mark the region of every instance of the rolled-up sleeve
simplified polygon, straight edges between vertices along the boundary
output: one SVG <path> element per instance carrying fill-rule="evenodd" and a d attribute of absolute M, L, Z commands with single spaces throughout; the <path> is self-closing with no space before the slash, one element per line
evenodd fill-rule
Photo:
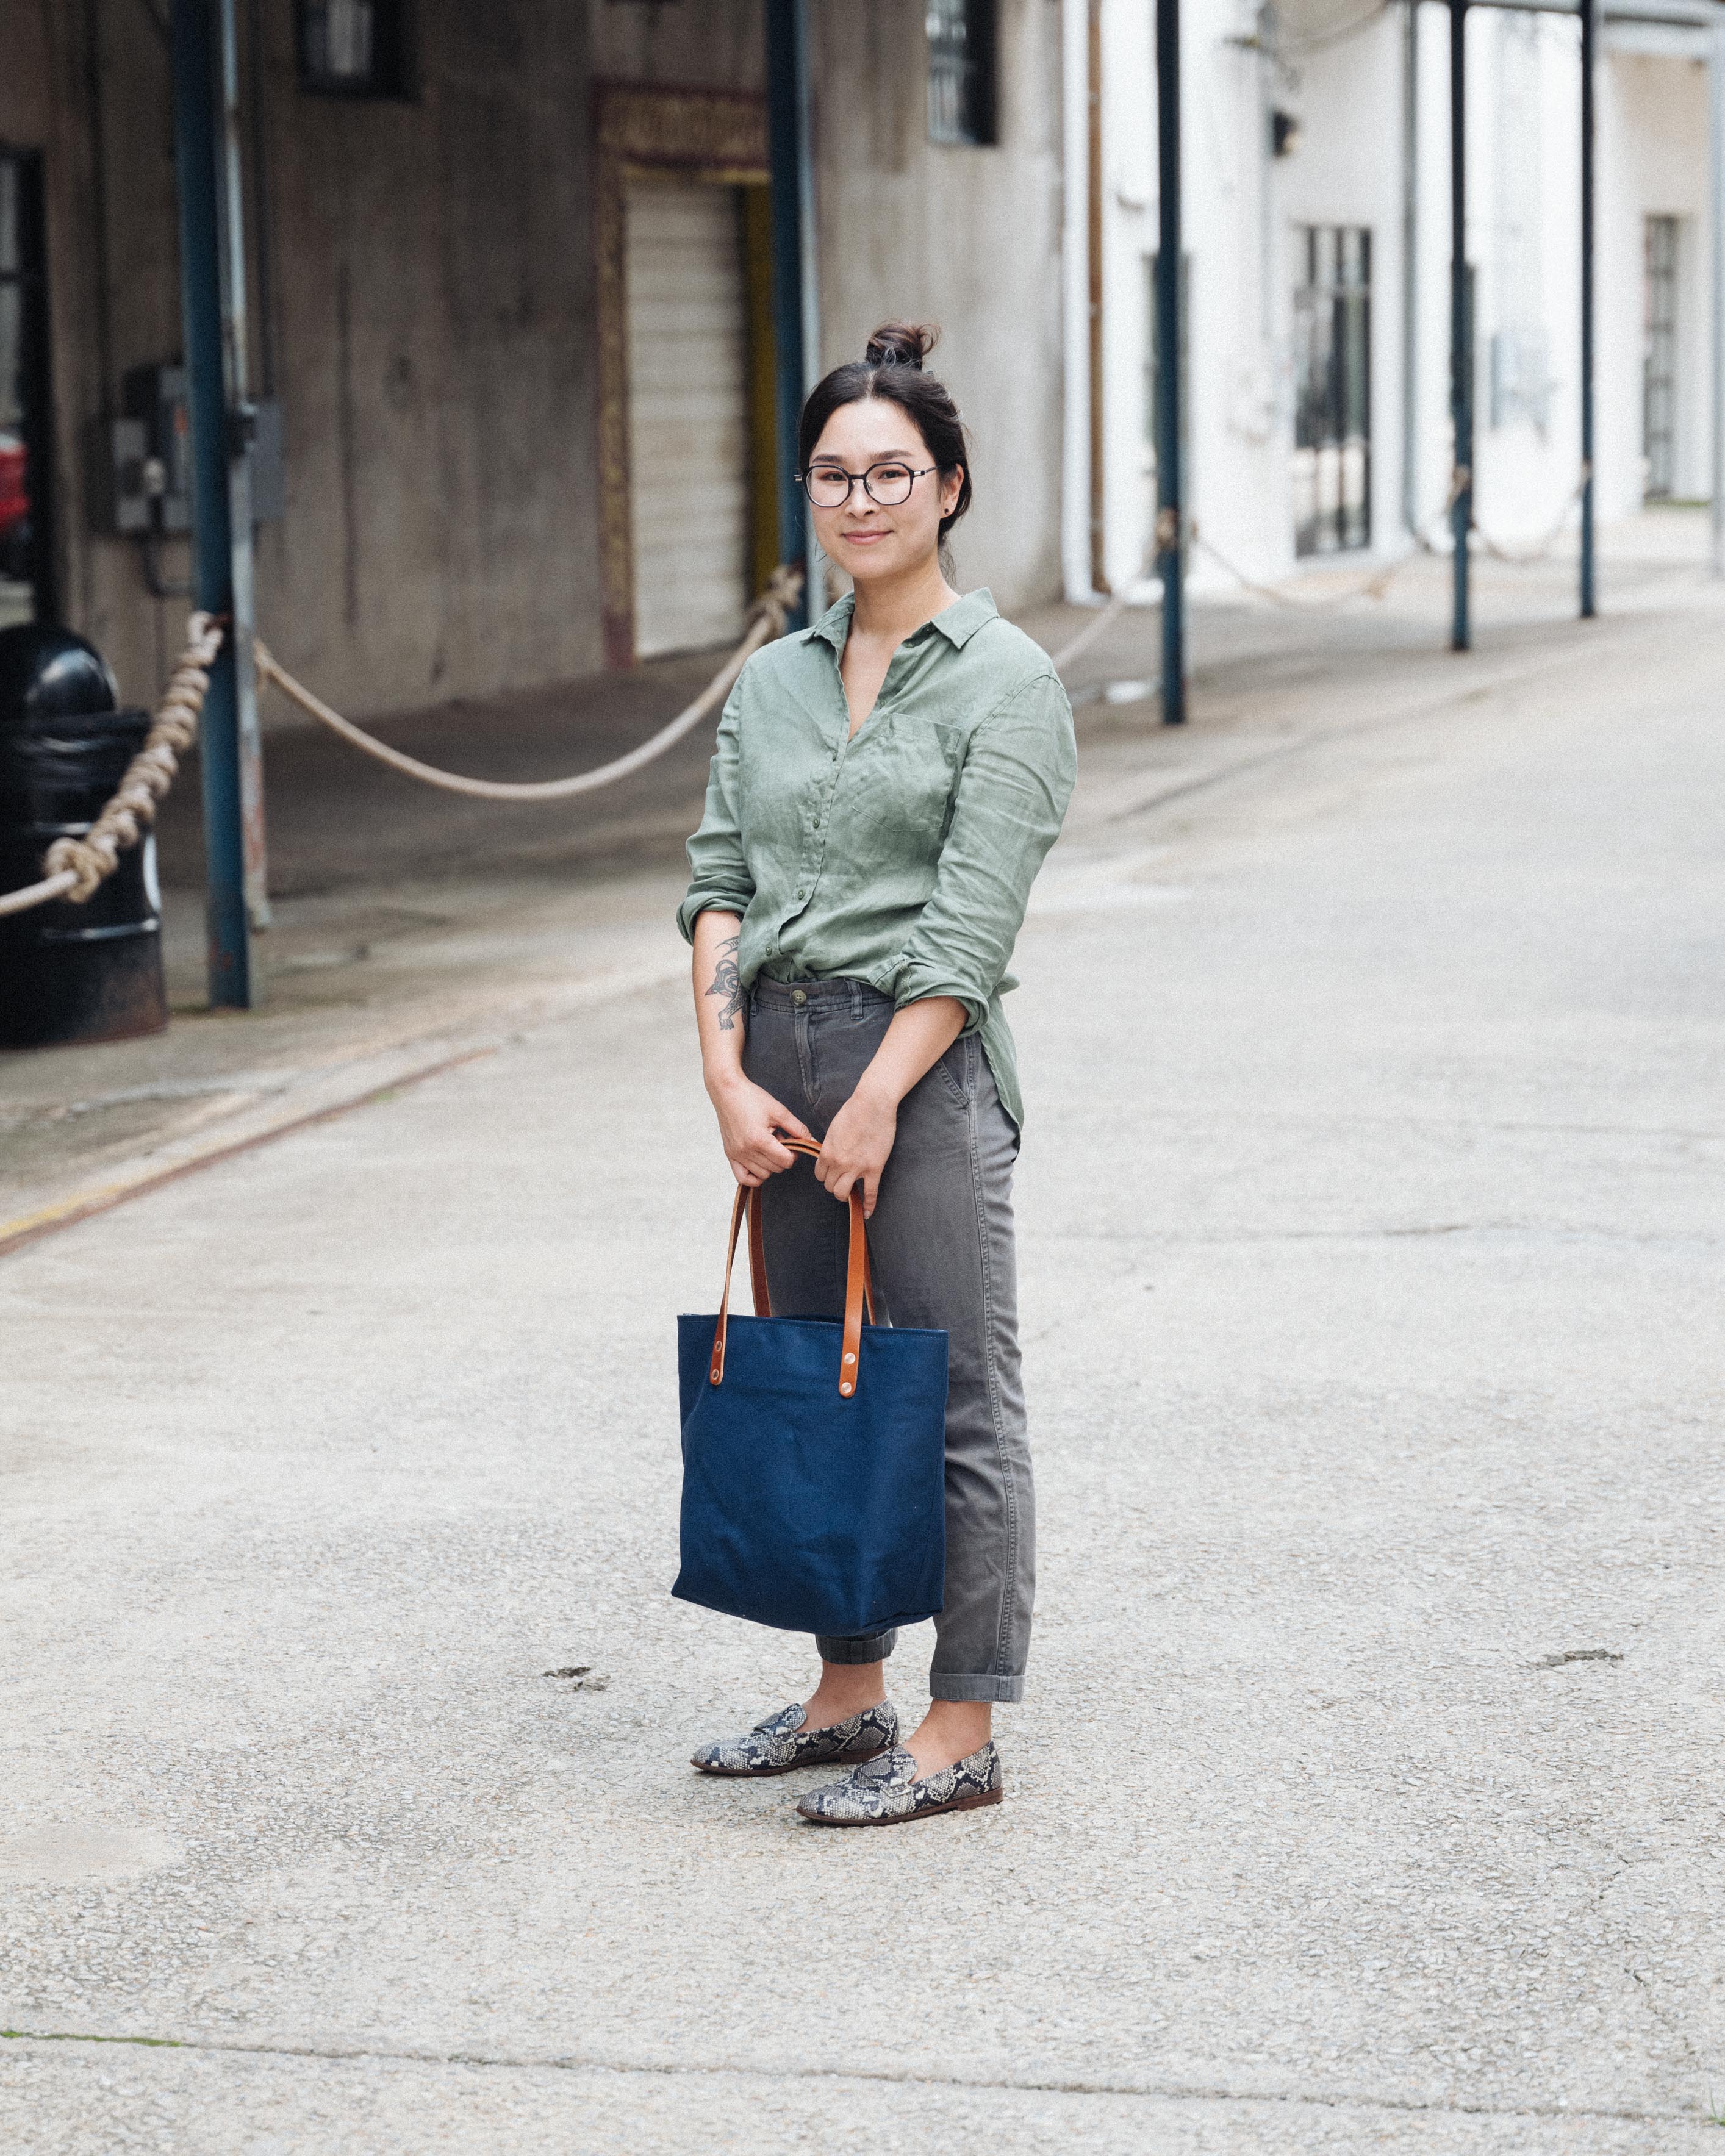
<path fill-rule="evenodd" d="M 742 844 L 737 812 L 739 737 L 742 683 L 740 680 L 726 702 L 718 729 L 701 823 L 686 845 L 692 877 L 676 919 L 684 938 L 692 943 L 696 921 L 701 911 L 715 909 L 744 915 L 755 893 Z"/>
<path fill-rule="evenodd" d="M 1076 743 L 1070 703 L 1056 675 L 1035 675 L 978 726 L 969 744 L 956 789 L 952 821 L 940 855 L 932 891 L 896 965 L 875 978 L 898 1007 L 932 997 L 950 996 L 964 1004 L 968 1031 L 980 1024 L 991 999 L 1004 981 L 1034 877 L 1059 832 L 1076 775 Z"/>

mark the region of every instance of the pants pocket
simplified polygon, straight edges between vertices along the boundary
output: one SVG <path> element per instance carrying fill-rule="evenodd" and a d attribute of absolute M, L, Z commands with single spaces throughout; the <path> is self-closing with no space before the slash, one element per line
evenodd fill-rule
<path fill-rule="evenodd" d="M 935 1068 L 954 1105 L 968 1109 L 975 1087 L 976 1060 L 980 1050 L 976 1034 L 960 1036 L 939 1059 Z"/>

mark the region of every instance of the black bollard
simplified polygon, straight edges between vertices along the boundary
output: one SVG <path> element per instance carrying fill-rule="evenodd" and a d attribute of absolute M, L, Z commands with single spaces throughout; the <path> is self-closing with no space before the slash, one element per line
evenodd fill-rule
<path fill-rule="evenodd" d="M 149 732 L 147 712 L 119 710 L 114 676 L 94 648 L 72 633 L 28 623 L 0 632 L 0 892 L 39 880 L 46 848 L 59 836 L 83 836 L 107 803 Z M 16 1048 L 115 1040 L 157 1032 L 168 1024 L 153 835 L 146 832 L 136 845 L 121 851 L 116 870 L 85 904 L 59 900 L 0 920 L 0 1046 Z"/>

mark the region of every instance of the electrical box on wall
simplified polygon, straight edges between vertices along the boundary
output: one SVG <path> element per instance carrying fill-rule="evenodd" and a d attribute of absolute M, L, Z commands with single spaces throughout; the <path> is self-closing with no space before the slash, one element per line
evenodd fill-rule
<path fill-rule="evenodd" d="M 148 442 L 143 481 L 151 504 L 153 528 L 163 536 L 183 536 L 191 527 L 191 454 L 189 419 L 185 370 L 178 365 L 151 365 L 132 368 L 125 377 L 123 401 L 127 416 L 143 424 Z"/>
<path fill-rule="evenodd" d="M 191 444 L 185 370 L 176 363 L 133 367 L 123 384 L 124 417 L 95 421 L 91 429 L 88 461 L 92 526 L 104 534 L 149 540 L 185 536 L 191 531 Z M 251 452 L 254 523 L 279 521 L 285 511 L 281 409 L 278 400 L 265 399 L 245 408 L 244 436 Z"/>

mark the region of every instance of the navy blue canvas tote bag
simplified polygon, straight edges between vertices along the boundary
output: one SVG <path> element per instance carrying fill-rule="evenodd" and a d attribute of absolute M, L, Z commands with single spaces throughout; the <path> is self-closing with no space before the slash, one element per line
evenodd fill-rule
<path fill-rule="evenodd" d="M 768 1296 L 758 1193 L 737 1190 L 718 1316 L 682 1315 L 678 1321 L 683 1468 L 680 1571 L 671 1593 L 686 1601 L 781 1629 L 837 1636 L 864 1635 L 932 1616 L 942 1608 L 945 1556 L 943 1481 L 948 1341 L 946 1331 L 864 1324 L 864 1303 L 873 1315 L 860 1191 L 850 1199 L 850 1256 L 844 1320 L 773 1317 Z M 744 1215 L 747 1214 L 755 1317 L 730 1315 L 731 1276 Z M 787 1137 L 793 1149 L 814 1155 L 818 1147 Z"/>

